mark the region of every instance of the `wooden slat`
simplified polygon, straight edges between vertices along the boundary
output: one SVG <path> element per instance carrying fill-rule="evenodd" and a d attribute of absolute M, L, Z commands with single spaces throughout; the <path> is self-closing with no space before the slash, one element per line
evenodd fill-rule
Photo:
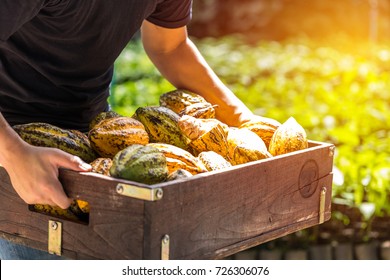
<path fill-rule="evenodd" d="M 318 224 L 319 198 L 321 187 L 325 186 L 331 190 L 331 180 L 332 160 L 327 147 L 314 147 L 309 151 L 295 153 L 294 156 L 285 156 L 250 164 L 227 171 L 216 172 L 177 184 L 163 186 L 164 194 L 164 199 L 156 203 L 149 203 L 145 204 L 148 220 L 145 229 L 146 239 L 151 241 L 145 245 L 146 259 L 157 259 L 159 250 L 161 237 L 165 234 L 170 235 L 171 252 L 170 257 L 176 259 L 194 259 L 218 256 L 217 251 L 221 248 L 231 247 L 245 240 L 252 240 L 256 243 L 269 239 L 265 236 L 267 232 L 275 238 L 272 232 L 277 229 L 280 236 L 290 233 L 288 226 L 295 223 L 300 223 L 301 227 Z M 330 206 L 330 199 L 328 199 L 326 217 L 329 218 Z M 256 240 L 255 236 L 263 236 Z"/>

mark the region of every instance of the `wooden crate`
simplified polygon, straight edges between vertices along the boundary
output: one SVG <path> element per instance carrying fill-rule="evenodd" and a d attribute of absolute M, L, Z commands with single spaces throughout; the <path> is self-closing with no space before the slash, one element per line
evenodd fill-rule
<path fill-rule="evenodd" d="M 52 251 L 76 259 L 219 259 L 260 244 L 320 223 L 330 219 L 331 209 L 332 171 L 334 145 L 311 141 L 308 149 L 268 159 L 237 166 L 221 171 L 216 171 L 200 174 L 185 180 L 168 182 L 149 186 L 90 173 L 80 173 L 68 170 L 60 170 L 60 180 L 69 196 L 87 201 L 90 205 L 89 221 L 85 223 L 78 223 L 33 212 L 16 194 L 4 169 L 0 167 L 0 237 L 38 249 Z"/>

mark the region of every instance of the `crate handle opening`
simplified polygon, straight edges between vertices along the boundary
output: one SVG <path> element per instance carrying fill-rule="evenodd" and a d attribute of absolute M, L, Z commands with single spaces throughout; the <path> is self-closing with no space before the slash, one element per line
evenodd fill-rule
<path fill-rule="evenodd" d="M 89 203 L 83 200 L 75 199 L 67 209 L 63 209 L 57 206 L 53 206 L 42 204 L 34 204 L 28 205 L 28 209 L 33 212 L 49 216 L 50 217 L 57 218 L 70 221 L 87 225 L 89 224 Z"/>

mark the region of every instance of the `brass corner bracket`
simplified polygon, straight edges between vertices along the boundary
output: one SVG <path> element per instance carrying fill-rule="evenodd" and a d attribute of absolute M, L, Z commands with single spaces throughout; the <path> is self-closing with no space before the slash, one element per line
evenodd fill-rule
<path fill-rule="evenodd" d="M 126 196 L 143 200 L 150 201 L 156 201 L 162 199 L 163 195 L 163 191 L 162 188 L 153 188 L 141 187 L 127 184 L 119 183 L 116 187 L 116 192 L 120 194 Z"/>

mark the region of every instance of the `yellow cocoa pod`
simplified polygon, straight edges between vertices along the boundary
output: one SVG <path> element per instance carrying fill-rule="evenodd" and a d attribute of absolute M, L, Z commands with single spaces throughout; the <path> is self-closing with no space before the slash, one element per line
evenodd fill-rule
<path fill-rule="evenodd" d="M 76 206 L 73 202 L 71 206 L 72 207 L 73 205 L 73 209 L 75 208 L 78 210 L 73 210 L 73 212 L 80 211 L 83 213 L 89 213 L 90 211 L 90 207 L 88 202 L 81 200 L 77 199 L 76 201 L 75 199 Z"/>
<path fill-rule="evenodd" d="M 67 209 L 63 209 L 57 206 L 53 206 L 44 204 L 36 204 L 29 206 L 31 207 L 32 206 L 34 211 L 51 216 L 65 219 L 75 221 L 86 221 L 88 218 L 86 214 L 89 212 L 89 205 L 87 210 L 86 205 L 82 203 L 84 201 L 78 200 L 73 200 L 71 204 Z M 80 203 L 81 207 L 79 207 L 78 201 L 82 202 Z"/>
<path fill-rule="evenodd" d="M 225 158 L 213 151 L 204 151 L 199 154 L 198 157 L 207 169 L 209 171 L 224 169 L 232 166 Z"/>
<path fill-rule="evenodd" d="M 206 172 L 208 171 L 201 161 L 197 158 L 187 151 L 176 146 L 164 143 L 150 143 L 146 146 L 150 146 L 156 148 L 163 153 L 166 158 L 168 170 L 169 174 L 170 174 L 177 170 L 182 169 L 187 171 L 194 175 L 200 173 Z"/>
<path fill-rule="evenodd" d="M 205 99 L 201 96 L 195 93 L 193 93 L 189 91 L 180 89 L 178 89 L 162 94 L 159 99 L 160 106 L 166 107 L 178 114 L 182 111 L 188 106 L 197 103 L 207 103 Z"/>
<path fill-rule="evenodd" d="M 120 151 L 133 144 L 139 144 L 144 145 L 149 142 L 149 137 L 142 123 L 130 117 L 115 117 L 113 118 L 105 119 L 101 121 L 90 131 L 88 135 L 91 145 L 100 156 L 106 158 L 112 158 Z"/>
<path fill-rule="evenodd" d="M 273 135 L 276 130 L 281 124 L 277 121 L 271 118 L 269 118 L 261 116 L 255 116 L 254 118 L 249 121 L 243 124 L 238 128 L 245 128 L 250 130 L 258 135 L 264 142 L 267 148 L 269 147 L 269 144 Z"/>
<path fill-rule="evenodd" d="M 33 207 L 34 211 L 44 214 L 50 215 L 50 216 L 63 218 L 71 220 L 76 221 L 78 220 L 76 215 L 71 211 L 68 209 L 63 209 L 57 206 L 54 206 L 42 204 L 34 204 Z"/>
<path fill-rule="evenodd" d="M 190 145 L 197 154 L 198 154 L 204 151 L 213 151 L 219 154 L 224 157 L 226 157 L 228 153 L 228 146 L 227 142 L 228 126 L 220 121 L 216 119 L 198 119 L 187 115 L 183 115 L 179 120 L 178 124 L 181 130 L 187 137 L 191 139 Z"/>
<path fill-rule="evenodd" d="M 275 132 L 270 142 L 269 148 L 269 152 L 274 156 L 280 155 L 299 150 L 304 149 L 308 147 L 308 143 L 306 133 L 303 127 L 291 116 L 287 121 L 282 124 Z"/>
<path fill-rule="evenodd" d="M 97 158 L 97 159 L 90 163 L 90 164 L 92 167 L 92 172 L 98 173 L 103 175 L 110 176 L 109 170 L 110 170 L 112 163 L 112 159 L 110 158 Z"/>
<path fill-rule="evenodd" d="M 230 128 L 227 139 L 229 149 L 228 158 L 232 165 L 236 165 L 258 160 L 268 158 L 272 156 L 268 151 L 266 146 L 261 138 L 253 132 L 247 129 Z"/>
<path fill-rule="evenodd" d="M 50 124 L 36 122 L 38 123 L 30 123 L 12 126 L 13 128 L 24 141 L 35 146 L 57 148 L 73 155 L 80 157 L 84 161 L 89 163 L 96 159 L 98 156 L 92 147 L 90 142 L 87 136 L 81 132 L 76 130 L 66 130 Z"/>
<path fill-rule="evenodd" d="M 121 115 L 113 111 L 105 111 L 100 113 L 93 119 L 89 125 L 89 130 L 93 129 L 93 127 L 99 123 L 101 121 L 105 119 L 107 119 L 115 117 L 120 117 Z"/>
<path fill-rule="evenodd" d="M 214 106 L 207 102 L 201 102 L 203 103 L 198 103 L 192 104 L 186 107 L 181 112 L 180 110 L 179 116 L 188 115 L 192 116 L 196 118 L 200 118 L 204 119 L 215 118 L 215 111 Z"/>

